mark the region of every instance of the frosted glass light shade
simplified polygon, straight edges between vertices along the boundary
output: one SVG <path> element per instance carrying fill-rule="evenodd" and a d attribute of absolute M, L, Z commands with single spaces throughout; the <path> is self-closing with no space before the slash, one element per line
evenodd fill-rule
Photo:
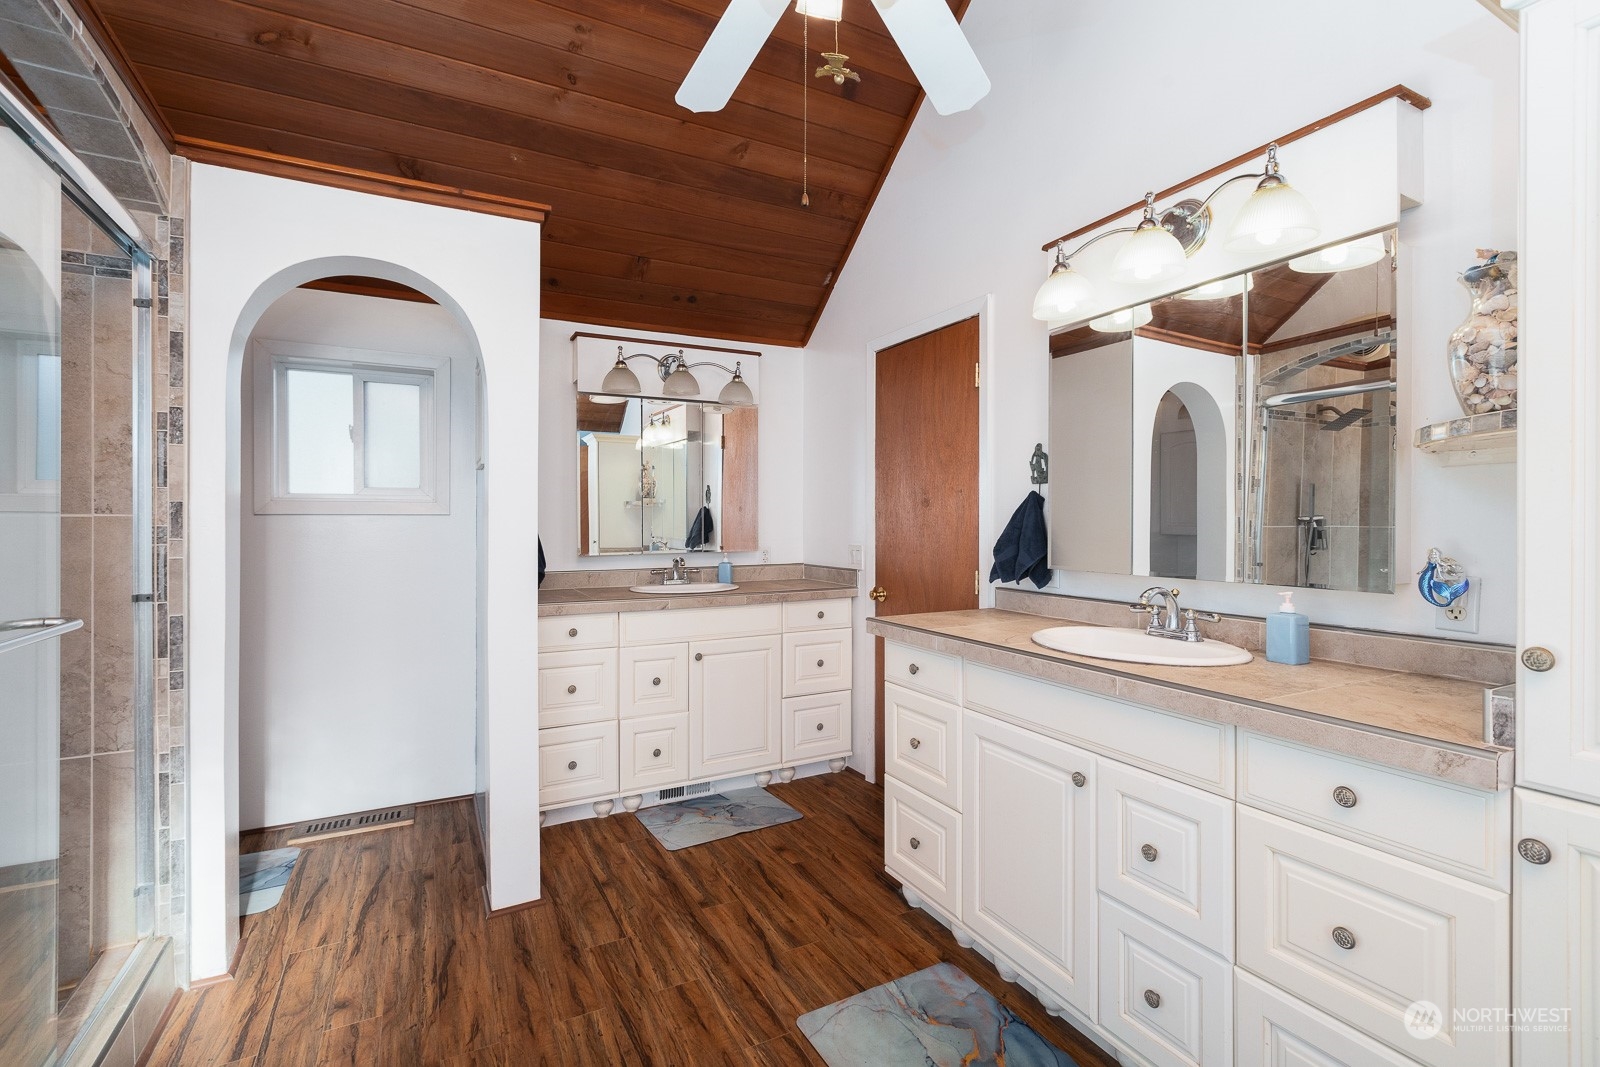
<path fill-rule="evenodd" d="M 607 373 L 601 382 L 601 390 L 606 393 L 629 394 L 637 394 L 641 392 L 641 386 L 637 376 L 620 358 Z"/>
<path fill-rule="evenodd" d="M 686 366 L 681 365 L 666 378 L 663 390 L 666 395 L 676 397 L 694 397 L 700 393 L 700 385 Z"/>
<path fill-rule="evenodd" d="M 1333 273 L 1372 265 L 1385 257 L 1387 252 L 1382 234 L 1374 234 L 1317 251 L 1289 260 L 1290 269 L 1305 273 Z"/>
<path fill-rule="evenodd" d="M 1141 225 L 1119 249 L 1112 263 L 1110 276 L 1113 281 L 1126 284 L 1160 281 L 1175 277 L 1184 270 L 1186 257 L 1181 243 L 1169 232 L 1158 225 Z"/>
<path fill-rule="evenodd" d="M 734 375 L 721 391 L 718 398 L 718 403 L 722 405 L 735 406 L 749 406 L 755 403 L 753 393 L 743 378 L 736 363 Z"/>
<path fill-rule="evenodd" d="M 1042 321 L 1060 321 L 1071 317 L 1092 295 L 1093 289 L 1088 280 L 1068 266 L 1058 265 L 1038 290 L 1033 303 L 1032 317 Z"/>
<path fill-rule="evenodd" d="M 830 20 L 837 22 L 842 18 L 842 6 L 843 0 L 796 0 L 795 10 L 799 13 L 811 17 Z"/>
<path fill-rule="evenodd" d="M 1141 304 L 1133 307 L 1120 310 L 1089 321 L 1089 327 L 1097 332 L 1118 333 L 1129 332 L 1149 324 L 1154 317 L 1150 304 Z"/>
<path fill-rule="evenodd" d="M 1315 210 L 1306 198 L 1285 181 L 1264 181 L 1245 203 L 1230 225 L 1224 248 L 1232 252 L 1270 251 L 1314 239 L 1321 230 Z"/>

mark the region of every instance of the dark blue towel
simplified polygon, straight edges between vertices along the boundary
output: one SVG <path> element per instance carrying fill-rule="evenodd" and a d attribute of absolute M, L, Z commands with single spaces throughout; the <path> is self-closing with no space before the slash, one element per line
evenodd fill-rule
<path fill-rule="evenodd" d="M 1008 522 L 994 546 L 994 563 L 989 577 L 990 581 L 1017 582 L 1029 577 L 1039 589 L 1046 586 L 1052 576 L 1047 560 L 1048 546 L 1043 496 L 1035 490 L 1030 492 Z"/>
<path fill-rule="evenodd" d="M 538 550 L 538 584 L 542 585 L 546 570 L 546 562 L 544 553 L 542 547 L 542 538 L 536 538 Z"/>
<path fill-rule="evenodd" d="M 713 539 L 714 523 L 708 506 L 702 506 L 697 513 L 692 523 L 685 541 L 685 549 L 695 549 L 710 545 Z"/>

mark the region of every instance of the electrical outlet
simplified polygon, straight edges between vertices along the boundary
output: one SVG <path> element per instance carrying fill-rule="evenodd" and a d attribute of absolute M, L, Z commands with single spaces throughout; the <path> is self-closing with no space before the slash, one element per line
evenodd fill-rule
<path fill-rule="evenodd" d="M 1482 596 L 1481 578 L 1475 576 L 1468 576 L 1469 590 L 1448 607 L 1437 609 L 1436 630 L 1475 634 L 1479 632 L 1479 612 Z"/>
<path fill-rule="evenodd" d="M 858 570 L 862 569 L 863 565 L 863 546 L 856 544 L 851 544 L 849 548 L 850 564 L 851 568 Z"/>

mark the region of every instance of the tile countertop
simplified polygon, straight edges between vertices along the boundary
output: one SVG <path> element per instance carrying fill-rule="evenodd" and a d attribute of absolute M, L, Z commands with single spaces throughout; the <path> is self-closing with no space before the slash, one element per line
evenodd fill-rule
<path fill-rule="evenodd" d="M 694 594 L 633 593 L 627 585 L 548 588 L 540 589 L 538 615 L 542 617 L 599 613 L 681 609 L 775 603 L 853 597 L 857 595 L 857 585 L 810 578 L 791 578 L 772 580 L 739 580 L 738 589 L 724 593 Z"/>
<path fill-rule="evenodd" d="M 1483 741 L 1483 683 L 1318 659 L 1293 667 L 1269 662 L 1258 652 L 1249 664 L 1217 667 L 1175 667 L 1113 662 L 1057 652 L 1032 643 L 1030 634 L 1063 621 L 1000 608 L 868 619 L 868 633 L 1083 690 L 1200 719 L 1229 724 L 1399 769 L 1485 790 L 1509 788 L 1512 782 L 1512 751 Z"/>

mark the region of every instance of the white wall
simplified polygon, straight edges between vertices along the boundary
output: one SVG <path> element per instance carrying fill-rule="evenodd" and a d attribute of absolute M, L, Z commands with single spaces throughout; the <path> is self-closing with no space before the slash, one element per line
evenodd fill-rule
<path fill-rule="evenodd" d="M 491 907 L 500 909 L 537 898 L 539 891 L 538 787 L 536 718 L 527 709 L 536 685 L 537 629 L 536 558 L 539 440 L 530 412 L 538 411 L 538 372 L 531 341 L 538 336 L 539 226 L 535 223 L 391 199 L 203 165 L 191 166 L 189 215 L 190 533 L 189 803 L 191 978 L 223 974 L 237 942 L 237 858 L 239 819 L 240 394 L 244 346 L 257 321 L 276 299 L 308 280 L 342 273 L 376 276 L 410 285 L 432 296 L 463 326 L 484 369 L 485 395 L 482 429 L 484 501 L 478 539 L 482 563 L 479 688 Z"/>
<path fill-rule="evenodd" d="M 541 368 L 539 426 L 541 464 L 539 483 L 540 531 L 549 570 L 632 568 L 654 566 L 682 551 L 633 556 L 580 557 L 577 482 L 578 463 L 571 335 L 575 332 L 621 333 L 633 337 L 726 347 L 748 347 L 721 339 L 594 326 L 556 320 L 543 320 L 540 331 Z M 815 562 L 806 556 L 803 488 L 805 484 L 805 353 L 795 348 L 761 347 L 759 399 L 759 499 L 758 520 L 760 543 L 772 563 Z M 691 566 L 711 566 L 721 559 L 720 552 L 688 553 Z M 729 553 L 734 565 L 762 563 L 762 552 Z M 719 372 L 711 370 L 700 376 L 706 388 L 723 383 Z"/>
<path fill-rule="evenodd" d="M 244 375 L 241 501 L 240 817 L 243 828 L 267 826 L 382 806 L 474 793 L 476 561 L 476 353 L 452 315 L 439 305 L 298 289 L 285 294 L 262 315 L 251 338 L 450 358 L 450 513 L 443 515 L 255 515 L 253 507 L 254 434 L 251 372 Z"/>
<path fill-rule="evenodd" d="M 984 570 L 998 529 L 1027 491 L 1027 456 L 1047 434 L 1047 328 L 1030 317 L 1031 298 L 1047 269 L 1041 243 L 1288 131 L 1401 82 L 1433 99 L 1423 118 L 1425 200 L 1402 223 L 1402 402 L 1400 515 L 1411 530 L 1395 596 L 1309 591 L 1297 599 L 1315 621 L 1432 634 L 1433 611 L 1403 586 L 1429 545 L 1438 545 L 1484 578 L 1483 640 L 1511 641 L 1514 633 L 1514 477 L 1512 467 L 1445 468 L 1407 445 L 1411 428 L 1459 413 L 1445 369 L 1444 341 L 1468 309 L 1455 277 L 1479 247 L 1514 247 L 1517 179 L 1517 48 L 1515 34 L 1494 16 L 1464 0 L 1420 0 L 1402 5 L 1360 0 L 1310 16 L 1303 7 L 1224 0 L 1198 17 L 1185 5 L 1058 4 L 1047 0 L 977 0 L 963 22 L 995 89 L 969 113 L 942 118 L 924 107 L 906 141 L 807 351 L 807 554 L 814 563 L 843 563 L 853 542 L 871 546 L 871 447 L 869 341 L 987 293 L 993 294 L 993 342 L 986 372 L 987 428 L 982 443 L 994 471 L 982 488 L 990 509 L 982 537 Z M 1273 608 L 1268 588 L 1192 582 L 1187 598 L 1197 606 L 1260 615 Z M 1065 574 L 1063 591 L 1129 599 L 1146 583 L 1142 578 Z M 1150 33 L 1166 16 L 1182 22 L 1182 34 Z M 870 687 L 870 659 L 862 656 L 857 686 Z"/>

